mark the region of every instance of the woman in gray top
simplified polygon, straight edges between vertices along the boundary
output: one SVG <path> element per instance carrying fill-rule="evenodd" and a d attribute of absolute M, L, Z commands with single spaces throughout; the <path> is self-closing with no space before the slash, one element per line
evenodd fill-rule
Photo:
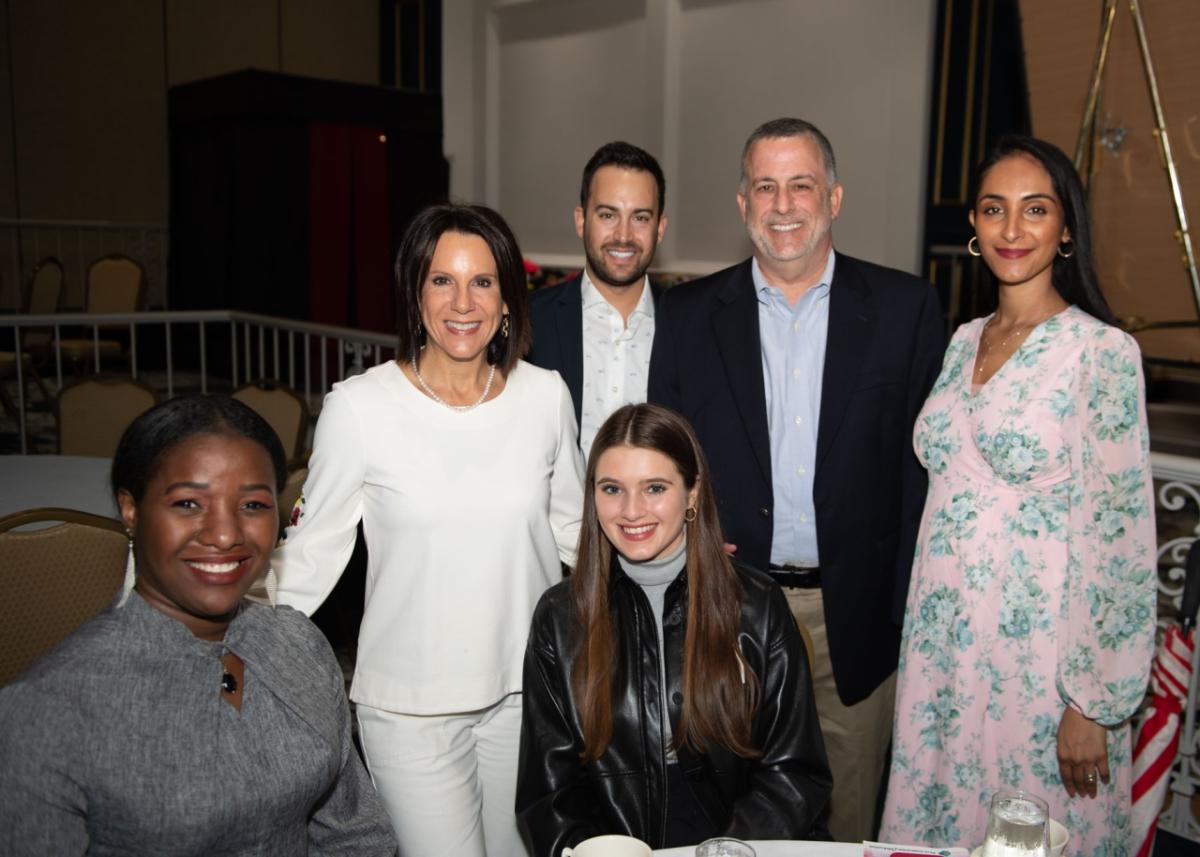
<path fill-rule="evenodd" d="M 248 587 L 266 568 L 278 529 L 276 494 L 286 476 L 284 453 L 276 435 L 256 413 L 227 397 L 191 396 L 171 400 L 138 417 L 122 437 L 112 468 L 113 491 L 131 538 L 131 570 L 124 590 L 109 608 L 80 628 L 0 693 L 0 853 L 7 855 L 392 855 L 396 848 L 386 816 L 351 743 L 347 702 L 340 670 L 323 636 L 298 612 L 243 602 Z"/>

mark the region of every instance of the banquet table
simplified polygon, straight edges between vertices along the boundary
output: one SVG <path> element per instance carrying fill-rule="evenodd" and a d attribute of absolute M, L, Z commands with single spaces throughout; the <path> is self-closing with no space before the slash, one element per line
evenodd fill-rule
<path fill-rule="evenodd" d="M 810 841 L 794 841 L 772 840 L 767 841 L 749 840 L 748 843 L 755 849 L 756 857 L 861 857 L 863 850 L 862 843 L 845 843 Z M 656 850 L 651 853 L 660 857 L 694 857 L 696 846 L 682 847 Z"/>
<path fill-rule="evenodd" d="M 55 507 L 73 509 L 107 517 L 117 517 L 117 510 L 109 486 L 110 459 L 77 456 L 41 455 L 0 455 L 0 517 L 23 510 L 46 507 Z"/>

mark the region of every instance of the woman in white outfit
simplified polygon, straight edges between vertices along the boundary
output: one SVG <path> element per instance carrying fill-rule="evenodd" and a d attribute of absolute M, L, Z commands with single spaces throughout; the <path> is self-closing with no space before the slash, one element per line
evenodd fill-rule
<path fill-rule="evenodd" d="M 335 385 L 326 398 L 317 426 L 310 471 L 284 543 L 276 552 L 277 600 L 311 614 L 331 592 L 351 553 L 361 519 L 368 547 L 366 598 L 352 689 L 367 766 L 395 827 L 403 856 L 508 857 L 525 853 L 515 825 L 514 797 L 520 730 L 522 657 L 533 608 L 544 590 L 562 578 L 560 561 L 573 566 L 582 504 L 581 466 L 572 401 L 559 375 L 520 361 L 530 341 L 523 262 L 513 234 L 498 214 L 482 206 L 439 205 L 420 212 L 406 232 L 397 261 L 399 358 Z"/>

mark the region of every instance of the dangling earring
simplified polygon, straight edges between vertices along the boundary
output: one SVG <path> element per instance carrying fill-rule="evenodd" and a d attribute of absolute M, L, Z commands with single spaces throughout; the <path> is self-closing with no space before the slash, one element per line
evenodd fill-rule
<path fill-rule="evenodd" d="M 1075 250 L 1075 246 L 1072 239 L 1067 239 L 1067 241 L 1062 242 L 1059 244 L 1057 252 L 1060 257 L 1070 259 L 1074 254 Z M 1069 251 L 1064 252 L 1064 247 L 1069 247 Z"/>
<path fill-rule="evenodd" d="M 968 242 L 966 248 L 969 255 L 976 257 L 980 257 L 982 254 L 979 248 L 977 236 L 972 236 Z"/>
<path fill-rule="evenodd" d="M 134 541 L 131 531 L 128 535 L 128 550 L 127 561 L 121 595 L 116 607 L 123 607 L 128 600 L 136 584 L 136 567 L 134 553 Z"/>
<path fill-rule="evenodd" d="M 265 587 L 269 600 L 269 604 L 273 607 L 278 605 L 278 578 L 272 566 L 269 565 L 265 575 Z"/>
<path fill-rule="evenodd" d="M 693 523 L 697 517 L 697 509 L 694 507 L 689 507 L 685 510 L 684 517 L 684 521 L 687 523 Z"/>
<path fill-rule="evenodd" d="M 487 345 L 486 354 L 487 363 L 494 366 L 502 361 L 507 351 L 507 343 L 510 331 L 509 315 L 507 313 L 503 315 L 499 331 Z"/>

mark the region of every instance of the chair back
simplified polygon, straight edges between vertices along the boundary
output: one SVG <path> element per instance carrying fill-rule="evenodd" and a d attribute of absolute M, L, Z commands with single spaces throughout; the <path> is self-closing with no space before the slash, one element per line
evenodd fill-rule
<path fill-rule="evenodd" d="M 121 435 L 134 419 L 157 403 L 159 397 L 149 387 L 128 378 L 111 378 L 100 375 L 91 375 L 63 389 L 58 398 L 58 446 L 60 454 L 110 458 L 114 456 Z"/>
<path fill-rule="evenodd" d="M 278 496 L 277 501 L 282 527 L 290 526 L 293 509 L 303 493 L 304 484 L 309 472 L 307 467 L 301 467 L 289 473 L 285 486 Z"/>
<path fill-rule="evenodd" d="M 128 538 L 120 521 L 76 511 L 61 509 L 37 509 L 0 517 L 0 687 L 8 683 L 52 647 L 105 607 L 121 588 L 128 552 Z M 14 527 L 50 522 L 54 525 L 29 531 L 14 531 Z"/>
<path fill-rule="evenodd" d="M 38 263 L 32 274 L 26 301 L 25 312 L 29 314 L 50 314 L 58 311 L 64 278 L 62 265 L 57 258 L 47 257 Z"/>
<path fill-rule="evenodd" d="M 294 465 L 302 455 L 306 443 L 309 418 L 308 406 L 300 396 L 287 386 L 272 380 L 260 380 L 235 389 L 231 396 L 252 408 L 270 424 L 280 438 L 285 452 Z"/>
<path fill-rule="evenodd" d="M 63 268 L 59 260 L 53 257 L 45 257 L 34 269 L 25 298 L 24 312 L 31 314 L 51 314 L 58 312 L 64 280 Z M 22 332 L 21 337 L 22 350 L 29 349 L 43 357 L 51 339 L 51 328 L 30 328 Z"/>
<path fill-rule="evenodd" d="M 88 313 L 129 313 L 138 311 L 141 307 L 145 283 L 145 275 L 142 266 L 131 258 L 121 255 L 109 255 L 93 261 L 88 269 L 86 286 L 87 290 L 86 309 Z"/>

